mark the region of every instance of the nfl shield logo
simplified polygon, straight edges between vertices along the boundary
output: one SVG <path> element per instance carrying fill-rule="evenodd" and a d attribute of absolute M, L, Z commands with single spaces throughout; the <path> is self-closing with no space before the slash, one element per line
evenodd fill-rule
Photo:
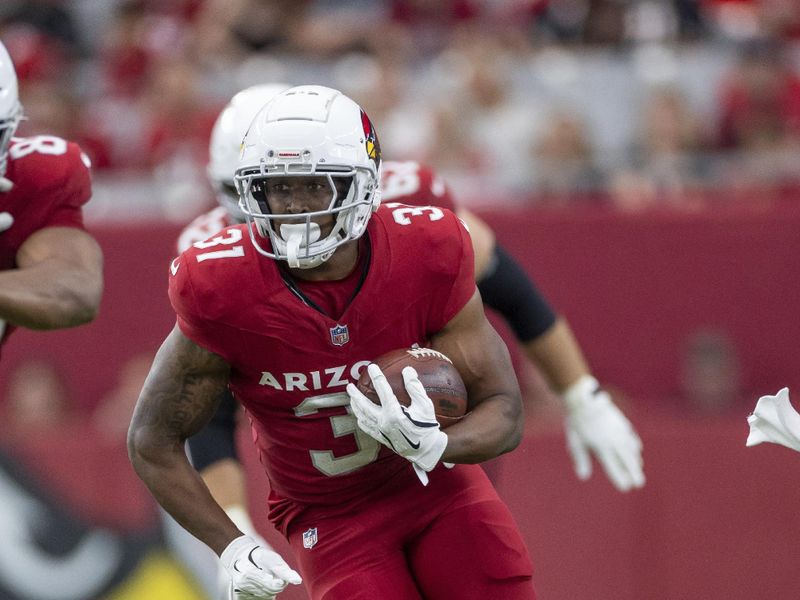
<path fill-rule="evenodd" d="M 316 544 L 318 540 L 317 533 L 317 528 L 315 527 L 309 529 L 303 533 L 303 547 L 307 549 L 311 549 Z"/>
<path fill-rule="evenodd" d="M 329 329 L 332 343 L 337 346 L 341 346 L 349 342 L 349 331 L 347 325 L 340 325 L 338 324 L 334 327 Z"/>

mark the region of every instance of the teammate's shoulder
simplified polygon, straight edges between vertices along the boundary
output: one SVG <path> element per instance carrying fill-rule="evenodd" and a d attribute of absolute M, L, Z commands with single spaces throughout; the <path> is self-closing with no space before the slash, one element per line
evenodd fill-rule
<path fill-rule="evenodd" d="M 444 180 L 431 166 L 414 161 L 385 161 L 382 167 L 382 194 L 385 201 L 395 201 L 417 206 L 423 206 L 432 205 L 455 210 L 454 201 Z"/>
<path fill-rule="evenodd" d="M 11 194 L 18 204 L 30 204 L 35 207 L 34 211 L 72 210 L 79 209 L 90 200 L 92 193 L 92 182 L 89 168 L 91 163 L 78 145 L 55 136 L 41 135 L 27 138 L 12 137 L 8 152 L 6 176 L 13 184 Z M 80 214 L 71 219 L 74 225 L 80 222 Z"/>
<path fill-rule="evenodd" d="M 8 177 L 15 183 L 45 189 L 76 189 L 89 188 L 91 184 L 90 168 L 91 164 L 90 160 L 77 143 L 68 141 L 57 136 L 41 135 L 30 137 L 13 137 L 8 150 Z M 78 194 L 82 197 L 86 195 L 88 200 L 88 194 Z"/>
<path fill-rule="evenodd" d="M 195 243 L 209 239 L 226 227 L 233 225 L 229 213 L 225 208 L 219 206 L 198 216 L 187 225 L 180 233 L 177 242 L 178 251 L 182 252 L 187 249 Z"/>
<path fill-rule="evenodd" d="M 23 168 L 35 168 L 40 165 L 61 167 L 65 169 L 79 166 L 83 170 L 88 170 L 91 166 L 90 160 L 77 143 L 52 135 L 39 135 L 30 137 L 12 137 L 8 151 L 9 159 L 15 166 Z"/>

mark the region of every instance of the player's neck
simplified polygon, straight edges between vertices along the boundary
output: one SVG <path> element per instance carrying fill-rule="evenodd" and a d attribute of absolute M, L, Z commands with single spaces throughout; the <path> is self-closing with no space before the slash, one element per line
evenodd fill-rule
<path fill-rule="evenodd" d="M 311 269 L 287 268 L 289 274 L 294 278 L 309 281 L 315 281 L 338 280 L 345 278 L 352 272 L 358 262 L 359 254 L 359 246 L 358 239 L 343 245 L 336 249 L 330 259 L 326 261 L 319 266 Z"/>

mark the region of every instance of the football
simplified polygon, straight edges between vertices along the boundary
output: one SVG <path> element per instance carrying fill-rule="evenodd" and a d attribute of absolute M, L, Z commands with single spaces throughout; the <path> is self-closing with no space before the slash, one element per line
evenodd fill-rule
<path fill-rule="evenodd" d="M 409 366 L 415 369 L 422 384 L 433 403 L 438 421 L 443 429 L 457 422 L 466 414 L 468 405 L 466 388 L 460 374 L 450 360 L 443 354 L 430 348 L 404 348 L 388 352 L 373 361 L 382 371 L 400 403 L 404 406 L 410 405 L 410 398 L 405 388 L 402 373 L 403 368 Z M 376 404 L 380 403 L 366 368 L 361 373 L 356 387 Z"/>

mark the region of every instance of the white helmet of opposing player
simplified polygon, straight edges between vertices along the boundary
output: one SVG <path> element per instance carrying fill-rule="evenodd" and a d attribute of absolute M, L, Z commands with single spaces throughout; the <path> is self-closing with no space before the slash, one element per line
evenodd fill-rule
<path fill-rule="evenodd" d="M 212 130 L 209 147 L 209 163 L 207 167 L 207 173 L 217 198 L 218 203 L 226 209 L 233 220 L 244 223 L 245 217 L 239 207 L 237 194 L 234 183 L 234 174 L 237 168 L 243 139 L 251 122 L 260 109 L 277 94 L 289 88 L 288 84 L 277 83 L 256 85 L 245 89 L 236 94 L 219 114 Z"/>
<path fill-rule="evenodd" d="M 361 236 L 365 231 L 369 218 L 380 204 L 380 146 L 372 123 L 360 106 L 337 90 L 321 86 L 308 85 L 291 88 L 277 95 L 259 111 L 245 136 L 235 180 L 240 196 L 240 205 L 247 219 L 252 242 L 260 253 L 273 259 L 286 260 L 291 268 L 315 268 L 330 258 L 337 247 Z M 285 177 L 326 176 L 331 192 L 331 201 L 325 210 L 292 214 L 272 214 L 267 201 L 267 180 L 276 177 Z M 313 220 L 328 215 L 335 216 L 331 232 L 323 237 L 319 226 Z M 271 248 L 265 248 L 253 230 L 252 222 L 262 238 L 270 239 Z"/>
<path fill-rule="evenodd" d="M 4 45 L 0 41 L 0 178 L 5 175 L 7 164 L 8 148 L 11 140 L 22 117 L 22 108 L 18 96 L 18 86 L 16 73 L 10 57 Z"/>

